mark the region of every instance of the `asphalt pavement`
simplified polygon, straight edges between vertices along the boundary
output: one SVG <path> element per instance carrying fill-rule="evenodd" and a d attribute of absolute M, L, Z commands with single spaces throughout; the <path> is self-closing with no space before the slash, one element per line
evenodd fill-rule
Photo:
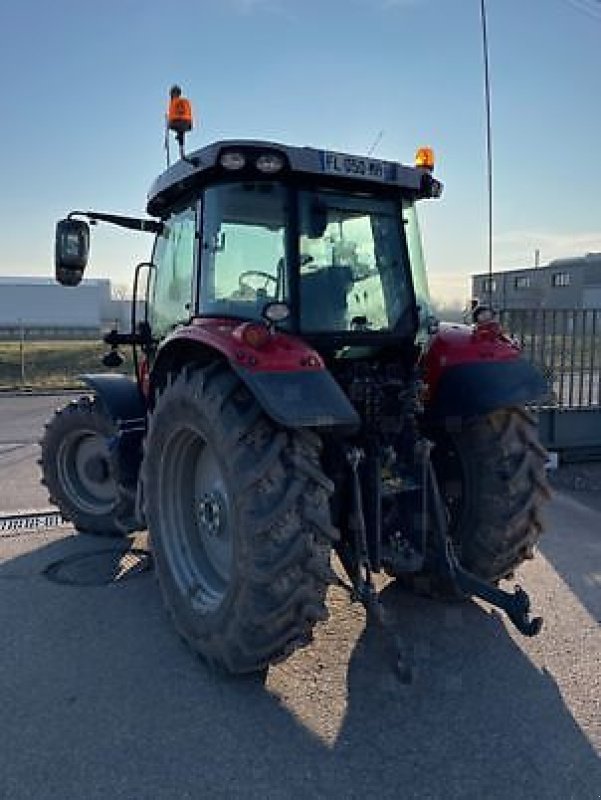
<path fill-rule="evenodd" d="M 118 541 L 74 534 L 71 528 L 0 533 L 0 799 L 164 798 L 408 798 L 591 800 L 601 798 L 601 513 L 559 493 L 548 507 L 547 528 L 541 550 L 518 574 L 546 625 L 538 638 L 525 639 L 484 603 L 446 604 L 414 598 L 391 583 L 382 586 L 385 628 L 366 628 L 364 612 L 336 587 L 329 594 L 330 620 L 318 626 L 315 642 L 282 664 L 271 668 L 264 683 L 256 678 L 233 679 L 213 674 L 182 644 L 168 622 L 152 572 L 100 586 L 73 586 L 51 582 L 44 570 L 67 557 L 118 547 Z M 0 514 L 50 507 L 38 481 L 36 443 L 44 421 L 62 398 L 0 398 Z M 138 535 L 136 546 L 146 548 L 146 534 Z"/>

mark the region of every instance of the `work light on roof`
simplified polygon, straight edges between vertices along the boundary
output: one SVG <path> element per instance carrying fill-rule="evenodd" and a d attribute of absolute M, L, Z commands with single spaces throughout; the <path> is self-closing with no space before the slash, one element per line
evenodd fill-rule
<path fill-rule="evenodd" d="M 271 174 L 275 173 L 281 170 L 284 165 L 283 158 L 276 154 L 263 154 L 257 158 L 255 164 L 258 170 L 264 173 Z"/>
<path fill-rule="evenodd" d="M 219 161 L 222 167 L 227 170 L 234 171 L 244 168 L 246 161 L 244 154 L 238 151 L 227 151 L 221 154 Z"/>

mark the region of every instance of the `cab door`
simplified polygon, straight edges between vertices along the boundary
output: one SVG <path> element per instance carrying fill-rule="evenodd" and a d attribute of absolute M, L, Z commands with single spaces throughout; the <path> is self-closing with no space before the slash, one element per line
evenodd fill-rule
<path fill-rule="evenodd" d="M 153 340 L 157 343 L 178 326 L 189 322 L 194 312 L 194 278 L 197 259 L 197 209 L 195 203 L 173 212 L 164 222 L 163 231 L 156 237 L 152 260 L 154 268 L 151 272 L 148 287 L 148 320 Z"/>

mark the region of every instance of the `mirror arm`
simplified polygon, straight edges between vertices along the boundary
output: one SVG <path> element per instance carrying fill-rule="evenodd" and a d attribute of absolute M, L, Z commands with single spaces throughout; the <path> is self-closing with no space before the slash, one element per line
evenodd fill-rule
<path fill-rule="evenodd" d="M 149 331 L 146 328 L 138 332 L 120 333 L 115 329 L 113 329 L 103 336 L 103 341 L 107 344 L 113 347 L 117 347 L 120 345 L 138 345 L 143 346 L 150 343 L 151 339 Z"/>
<path fill-rule="evenodd" d="M 141 232 L 162 233 L 165 225 L 159 221 L 151 219 L 144 219 L 106 213 L 102 212 L 84 211 L 73 211 L 68 214 L 68 219 L 72 219 L 75 217 L 85 217 L 92 222 L 104 222 L 125 228 Z"/>

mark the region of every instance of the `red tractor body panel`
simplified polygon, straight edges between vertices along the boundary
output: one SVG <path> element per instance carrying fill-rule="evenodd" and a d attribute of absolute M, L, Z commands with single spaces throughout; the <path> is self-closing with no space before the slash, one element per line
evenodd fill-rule
<path fill-rule="evenodd" d="M 497 322 L 491 321 L 472 326 L 443 324 L 420 360 L 426 385 L 425 407 L 426 417 L 434 420 L 451 422 L 455 420 L 485 414 L 498 409 L 524 405 L 539 401 L 547 392 L 546 383 L 539 371 L 523 357 L 520 347 L 511 339 L 505 335 Z"/>
<path fill-rule="evenodd" d="M 169 371 L 177 370 L 178 359 L 183 363 L 214 360 L 216 356 L 225 358 L 271 419 L 285 427 L 356 428 L 360 423 L 360 418 L 347 397 L 326 367 L 320 355 L 300 339 L 288 334 L 269 329 L 261 322 L 245 322 L 224 318 L 195 318 L 190 324 L 175 331 L 161 344 L 153 369 L 152 377 L 155 385 L 160 385 Z"/>
<path fill-rule="evenodd" d="M 266 327 L 261 322 L 243 322 L 227 318 L 194 318 L 190 324 L 175 331 L 162 344 L 161 349 L 178 340 L 191 341 L 210 348 L 220 353 L 235 367 L 242 367 L 251 372 L 311 372 L 325 370 L 324 362 L 319 354 L 300 339 L 279 331 L 268 332 Z M 245 333 L 250 328 L 263 328 L 267 334 L 261 346 L 252 346 L 245 341 Z"/>
<path fill-rule="evenodd" d="M 423 355 L 421 361 L 429 397 L 433 397 L 441 377 L 450 367 L 473 363 L 507 362 L 520 358 L 521 354 L 519 346 L 503 333 L 497 322 L 491 322 L 473 326 L 443 323 Z"/>

